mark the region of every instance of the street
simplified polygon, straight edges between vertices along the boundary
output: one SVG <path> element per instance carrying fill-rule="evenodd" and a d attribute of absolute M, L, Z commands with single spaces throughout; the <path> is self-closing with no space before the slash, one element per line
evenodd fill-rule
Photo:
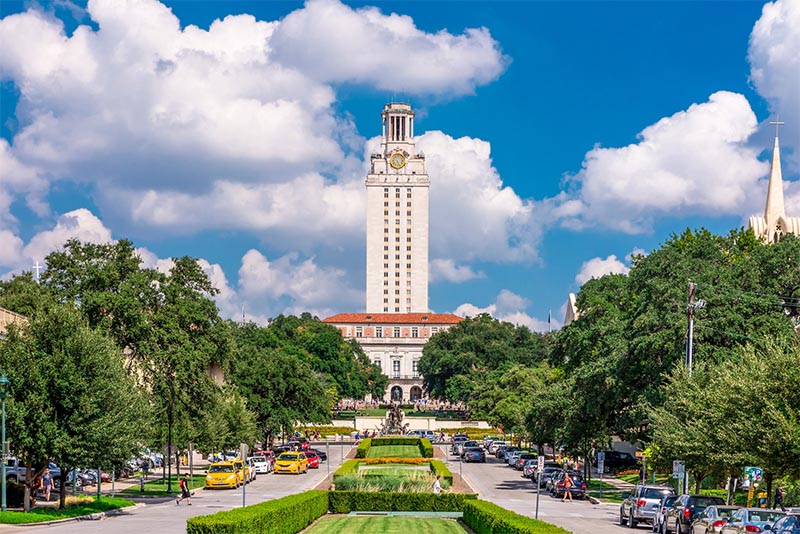
<path fill-rule="evenodd" d="M 116 534 L 139 534 L 149 532 L 161 534 L 186 532 L 186 519 L 195 516 L 209 514 L 242 506 L 242 489 L 238 490 L 205 490 L 197 491 L 190 507 L 184 502 L 177 506 L 174 499 L 157 504 L 148 504 L 121 516 L 112 517 L 97 521 L 74 521 L 39 527 L 27 526 L 0 526 L 0 534 L 17 533 L 102 534 L 112 531 Z M 312 469 L 306 474 L 300 475 L 280 474 L 259 475 L 256 480 L 246 486 L 246 504 L 250 505 L 305 491 L 311 489 L 328 475 L 328 463 L 332 474 L 342 463 L 342 451 L 346 457 L 352 448 L 352 444 L 338 445 L 331 444 L 328 462 L 323 462 L 319 469 Z"/>
<path fill-rule="evenodd" d="M 536 504 L 536 490 L 530 480 L 522 477 L 521 472 L 509 467 L 492 455 L 487 455 L 486 463 L 465 463 L 460 466 L 465 478 L 479 494 L 479 498 L 486 500 L 525 516 L 534 517 Z M 603 534 L 620 533 L 622 527 L 618 525 L 619 504 L 608 504 L 594 505 L 587 500 L 578 500 L 562 503 L 560 499 L 554 499 L 542 490 L 539 501 L 539 519 L 558 525 L 576 534 Z M 455 474 L 459 473 L 459 464 L 457 457 L 448 455 L 450 470 Z M 645 531 L 644 524 L 640 530 Z"/>

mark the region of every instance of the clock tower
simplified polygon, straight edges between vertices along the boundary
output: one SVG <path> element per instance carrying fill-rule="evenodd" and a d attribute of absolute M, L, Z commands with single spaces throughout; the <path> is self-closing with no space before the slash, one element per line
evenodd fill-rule
<path fill-rule="evenodd" d="M 425 170 L 424 155 L 415 153 L 414 128 L 414 112 L 408 103 L 389 103 L 382 110 L 382 130 L 381 151 L 371 155 L 369 172 L 366 179 L 367 199 L 367 263 L 366 312 L 371 313 L 428 313 L 428 225 L 429 179 Z"/>

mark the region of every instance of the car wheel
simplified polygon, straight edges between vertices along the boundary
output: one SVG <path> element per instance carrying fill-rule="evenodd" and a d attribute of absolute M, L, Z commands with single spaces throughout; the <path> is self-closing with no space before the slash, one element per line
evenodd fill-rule
<path fill-rule="evenodd" d="M 620 510 L 619 519 L 619 525 L 621 526 L 625 526 L 627 522 L 622 512 L 622 510 Z"/>
<path fill-rule="evenodd" d="M 638 522 L 633 518 L 633 514 L 631 509 L 631 513 L 628 522 L 628 527 L 632 529 L 636 529 Z"/>

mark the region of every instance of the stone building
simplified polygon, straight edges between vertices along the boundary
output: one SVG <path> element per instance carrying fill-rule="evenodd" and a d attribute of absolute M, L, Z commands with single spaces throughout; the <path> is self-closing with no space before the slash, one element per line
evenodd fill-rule
<path fill-rule="evenodd" d="M 410 104 L 389 102 L 382 110 L 382 138 L 379 152 L 371 155 L 366 182 L 367 197 L 366 220 L 366 313 L 342 313 L 323 320 L 340 329 L 344 337 L 358 341 L 371 361 L 379 365 L 390 380 L 385 399 L 412 401 L 425 396 L 417 367 L 424 345 L 432 335 L 462 321 L 457 315 L 429 313 L 428 299 L 429 178 L 426 172 L 424 155 L 415 151 L 414 112 Z"/>
<path fill-rule="evenodd" d="M 780 240 L 781 236 L 789 233 L 800 236 L 800 217 L 795 216 L 787 217 L 784 206 L 784 197 L 780 156 L 778 132 L 777 128 L 782 122 L 775 121 L 770 123 L 776 125 L 776 130 L 765 210 L 764 216 L 750 216 L 748 228 L 752 229 L 757 237 L 768 243 L 774 243 Z"/>

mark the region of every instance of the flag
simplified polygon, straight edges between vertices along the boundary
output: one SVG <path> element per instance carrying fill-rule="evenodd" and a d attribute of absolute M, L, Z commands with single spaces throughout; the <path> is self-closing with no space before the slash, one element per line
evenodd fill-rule
<path fill-rule="evenodd" d="M 551 320 L 552 312 L 550 309 L 548 312 L 548 332 L 551 332 Z"/>

